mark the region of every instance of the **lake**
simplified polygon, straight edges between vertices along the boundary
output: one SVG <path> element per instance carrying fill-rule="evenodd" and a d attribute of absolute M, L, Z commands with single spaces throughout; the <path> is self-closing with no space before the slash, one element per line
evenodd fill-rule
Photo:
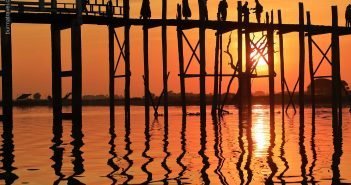
<path fill-rule="evenodd" d="M 10 132 L 5 132 L 2 136 L 0 151 L 1 166 L 0 173 L 0 184 L 100 184 L 195 184 L 269 184 L 273 183 L 282 184 L 290 183 L 305 184 L 324 184 L 351 183 L 351 145 L 346 143 L 351 143 L 351 116 L 347 109 L 343 109 L 343 118 L 342 137 L 338 139 L 333 139 L 331 108 L 320 108 L 316 110 L 316 117 L 313 125 L 311 115 L 311 109 L 305 108 L 305 123 L 300 125 L 298 115 L 284 116 L 284 122 L 280 108 L 276 107 L 274 121 L 270 121 L 269 106 L 254 105 L 251 115 L 238 116 L 238 110 L 234 107 L 226 107 L 233 114 L 225 115 L 221 120 L 212 120 L 209 114 L 206 123 L 201 124 L 199 116 L 188 116 L 184 120 L 181 113 L 181 107 L 169 107 L 169 122 L 164 124 L 164 117 L 159 117 L 158 120 L 151 118 L 149 123 L 145 124 L 144 107 L 132 106 L 130 122 L 124 120 L 124 107 L 116 107 L 116 120 L 114 124 L 109 123 L 109 107 L 83 107 L 83 121 L 81 130 L 72 129 L 72 121 L 63 121 L 62 127 L 53 127 L 52 110 L 48 107 L 14 108 L 13 136 Z M 198 107 L 188 107 L 189 112 L 198 112 Z"/>

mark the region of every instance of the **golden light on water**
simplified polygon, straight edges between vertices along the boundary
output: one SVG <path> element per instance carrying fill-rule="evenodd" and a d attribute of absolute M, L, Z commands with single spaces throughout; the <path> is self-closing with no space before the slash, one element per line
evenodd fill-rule
<path fill-rule="evenodd" d="M 253 140 L 254 144 L 254 153 L 255 157 L 264 157 L 266 154 L 268 150 L 270 140 L 269 127 L 269 123 L 265 122 L 264 117 L 265 116 L 263 110 L 259 109 L 255 110 L 255 111 L 258 115 L 256 120 L 253 120 L 252 131 Z"/>

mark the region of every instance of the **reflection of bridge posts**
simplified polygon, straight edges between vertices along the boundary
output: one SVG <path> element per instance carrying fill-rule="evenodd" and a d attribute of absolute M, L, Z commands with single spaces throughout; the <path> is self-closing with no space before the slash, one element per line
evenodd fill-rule
<path fill-rule="evenodd" d="M 2 52 L 1 61 L 2 71 L 0 71 L 0 77 L 2 77 L 2 104 L 3 112 L 2 119 L 4 123 L 8 124 L 12 124 L 13 116 L 13 102 L 12 93 L 13 89 L 12 84 L 12 48 L 11 35 L 11 31 L 8 32 L 6 25 L 6 21 L 5 20 L 1 20 L 1 54 Z M 10 23 L 10 27 L 11 29 L 11 25 Z"/>

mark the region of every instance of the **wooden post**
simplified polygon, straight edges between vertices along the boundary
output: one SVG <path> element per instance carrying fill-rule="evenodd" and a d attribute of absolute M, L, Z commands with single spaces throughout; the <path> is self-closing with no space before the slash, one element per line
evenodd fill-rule
<path fill-rule="evenodd" d="M 222 80 L 223 76 L 222 78 L 223 70 L 223 46 L 222 42 L 223 44 L 222 34 L 220 35 L 219 44 L 219 66 L 220 64 L 219 69 L 220 69 L 219 72 L 220 76 L 219 77 L 218 95 L 218 99 L 217 103 L 218 109 L 220 112 L 218 112 L 218 114 L 222 114 L 220 106 L 222 101 Z"/>
<path fill-rule="evenodd" d="M 145 114 L 148 118 L 149 116 L 150 103 L 149 98 L 149 70 L 148 53 L 148 29 L 145 25 L 143 28 L 143 42 L 144 60 L 144 94 L 145 110 Z"/>
<path fill-rule="evenodd" d="M 216 33 L 216 38 L 215 55 L 214 72 L 214 87 L 213 96 L 212 109 L 211 113 L 214 117 L 215 116 L 217 112 L 218 98 L 218 73 L 219 55 L 219 46 L 220 34 L 218 30 Z"/>
<path fill-rule="evenodd" d="M 124 32 L 125 44 L 125 48 L 124 52 L 125 56 L 125 71 L 126 75 L 125 82 L 125 119 L 129 119 L 130 113 L 130 78 L 131 74 L 130 67 L 130 25 L 126 25 L 125 28 Z M 128 20 L 129 18 L 129 0 L 123 0 L 123 7 L 124 19 Z"/>
<path fill-rule="evenodd" d="M 168 76 L 167 57 L 167 27 L 166 23 L 167 15 L 167 0 L 162 0 L 162 18 L 163 22 L 162 29 L 162 50 L 163 68 L 163 85 L 164 95 L 163 93 L 164 99 L 164 118 L 167 119 L 168 117 Z"/>
<path fill-rule="evenodd" d="M 299 23 L 300 27 L 299 36 L 299 97 L 300 117 L 300 123 L 303 123 L 304 121 L 304 105 L 305 101 L 304 96 L 304 89 L 305 61 L 305 50 L 304 31 L 304 10 L 303 3 L 299 3 Z"/>
<path fill-rule="evenodd" d="M 3 123 L 8 124 L 12 127 L 13 117 L 13 99 L 12 70 L 12 51 L 11 30 L 11 23 L 8 24 L 10 25 L 6 25 L 7 21 L 2 21 L 1 26 L 1 51 L 2 79 L 2 97 L 3 119 Z"/>
<path fill-rule="evenodd" d="M 109 95 L 110 117 L 110 121 L 111 123 L 114 122 L 115 118 L 115 102 L 114 104 L 115 98 L 114 96 L 115 92 L 115 72 L 114 68 L 115 68 L 114 44 L 114 27 L 111 25 L 110 24 L 108 28 L 109 48 Z M 122 50 L 121 52 L 123 52 Z"/>
<path fill-rule="evenodd" d="M 274 97 L 275 99 L 274 90 L 274 30 L 271 28 L 270 27 L 267 31 L 267 35 L 268 41 L 267 40 L 268 48 L 268 58 L 269 64 L 268 68 L 269 74 L 269 91 L 270 109 L 271 115 L 273 114 L 274 116 L 274 108 L 275 104 Z M 269 24 L 273 25 L 273 12 L 271 15 L 271 23 Z"/>
<path fill-rule="evenodd" d="M 54 123 L 60 123 L 62 119 L 62 83 L 60 73 L 61 75 L 61 37 L 60 30 L 57 24 L 58 23 L 55 23 L 51 24 L 51 39 L 52 61 L 52 99 L 53 113 Z"/>
<path fill-rule="evenodd" d="M 341 89 L 340 68 L 340 56 L 339 43 L 338 22 L 338 15 L 337 8 L 336 6 L 332 6 L 332 25 L 333 29 L 332 34 L 332 41 L 331 39 L 332 46 L 331 47 L 332 51 L 332 98 L 333 96 L 332 103 L 333 127 L 336 128 L 341 124 L 342 109 L 341 104 L 341 95 Z"/>
<path fill-rule="evenodd" d="M 181 99 L 182 107 L 182 113 L 184 117 L 186 114 L 186 104 L 185 87 L 185 80 L 184 67 L 184 63 L 183 46 L 183 40 L 182 31 L 180 27 L 178 27 L 177 30 L 178 49 L 179 60 L 179 64 L 180 82 Z"/>
<path fill-rule="evenodd" d="M 243 99 L 242 101 L 244 86 L 243 80 L 243 76 L 242 69 L 243 71 L 242 61 L 242 39 L 243 41 L 242 34 L 242 2 L 240 1 L 237 2 L 238 6 L 238 65 L 239 83 L 239 87 L 237 93 L 237 98 L 239 106 L 239 110 L 243 108 Z"/>
<path fill-rule="evenodd" d="M 206 29 L 205 25 L 207 20 L 206 21 L 207 15 L 206 16 L 207 6 L 205 5 L 206 1 L 200 0 L 199 1 L 200 22 L 199 33 L 199 38 L 200 46 L 199 44 L 200 50 L 200 114 L 202 122 L 205 123 L 206 121 L 206 82 L 205 84 L 206 76 L 206 51 L 205 47 L 206 41 L 205 43 L 206 38 L 206 34 L 205 33 Z"/>
<path fill-rule="evenodd" d="M 284 111 L 285 105 L 285 78 L 284 55 L 284 44 L 283 35 L 280 31 L 279 33 L 279 43 L 280 61 L 281 79 L 281 94 L 282 114 L 282 116 Z M 282 25 L 282 19 L 281 10 L 278 10 L 278 24 L 281 25 Z"/>
<path fill-rule="evenodd" d="M 247 19 L 247 22 L 244 22 L 245 28 L 245 46 L 246 52 L 245 50 L 246 60 L 246 67 L 245 74 L 244 78 L 245 82 L 244 86 L 245 88 L 243 96 L 243 98 L 246 97 L 245 99 L 245 103 L 246 103 L 249 110 L 251 109 L 252 98 L 251 95 L 251 71 L 252 65 L 251 57 L 250 57 L 252 49 L 251 48 L 251 42 L 250 33 L 248 29 L 249 20 L 249 16 Z M 244 19 L 245 21 L 245 18 Z"/>
<path fill-rule="evenodd" d="M 316 119 L 315 118 L 315 91 L 314 76 L 313 59 L 312 41 L 312 36 L 310 32 L 308 34 L 308 46 L 309 60 L 309 64 L 310 82 L 310 90 L 312 113 L 312 120 Z M 311 21 L 310 12 L 308 11 L 306 15 L 307 17 L 307 24 L 310 28 L 311 24 Z"/>
<path fill-rule="evenodd" d="M 73 20 L 72 22 L 71 33 L 71 41 L 72 69 L 72 113 L 73 125 L 76 124 L 78 125 L 75 128 L 81 129 L 78 126 L 81 125 L 82 119 L 82 58 L 81 37 L 81 25 L 80 25 L 78 20 Z"/>

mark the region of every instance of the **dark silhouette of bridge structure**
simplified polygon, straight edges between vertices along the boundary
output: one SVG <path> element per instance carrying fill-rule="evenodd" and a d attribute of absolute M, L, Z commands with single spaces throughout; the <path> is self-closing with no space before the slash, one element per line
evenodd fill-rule
<path fill-rule="evenodd" d="M 166 15 L 167 9 L 167 0 L 162 1 L 162 19 L 136 19 L 130 18 L 130 9 L 129 0 L 115 0 L 109 5 L 105 2 L 91 1 L 83 8 L 81 0 L 77 0 L 73 3 L 59 3 L 55 0 L 48 2 L 7 1 L 1 0 L 0 5 L 1 35 L 1 50 L 2 54 L 0 75 L 2 80 L 2 102 L 3 114 L 0 119 L 5 123 L 12 123 L 13 116 L 12 67 L 11 23 L 51 24 L 52 80 L 52 98 L 53 114 L 55 122 L 68 119 L 79 125 L 82 121 L 82 58 L 81 25 L 86 24 L 108 26 L 109 52 L 109 88 L 111 120 L 114 120 L 115 104 L 115 80 L 122 77 L 125 81 L 124 94 L 125 117 L 130 118 L 130 91 L 131 81 L 130 56 L 133 52 L 130 46 L 130 26 L 143 26 L 143 41 L 145 101 L 145 115 L 149 117 L 151 104 L 157 113 L 158 106 L 151 97 L 149 71 L 149 30 L 156 27 L 162 27 L 161 35 L 162 39 L 163 87 L 162 95 L 165 119 L 168 115 L 168 96 L 167 37 L 167 28 L 175 27 L 177 31 L 179 62 L 179 75 L 183 116 L 187 114 L 186 78 L 199 78 L 200 100 L 200 115 L 202 121 L 206 120 L 206 78 L 214 78 L 212 111 L 212 115 L 219 115 L 223 113 L 222 90 L 222 78 L 238 79 L 239 87 L 236 95 L 240 109 L 251 108 L 251 78 L 267 78 L 269 82 L 269 96 L 271 111 L 274 111 L 275 98 L 274 87 L 274 77 L 278 74 L 274 69 L 274 44 L 279 44 L 281 85 L 283 109 L 291 106 L 295 109 L 293 99 L 294 93 L 298 91 L 300 116 L 304 114 L 305 98 L 305 65 L 307 61 L 310 67 L 309 72 L 311 79 L 322 78 L 316 75 L 318 68 L 314 69 L 315 62 L 312 54 L 313 48 L 321 52 L 323 59 L 319 64 L 325 60 L 330 63 L 332 76 L 322 76 L 324 78 L 332 78 L 332 89 L 333 101 L 332 105 L 334 126 L 341 124 L 342 116 L 342 94 L 340 72 L 340 55 L 339 40 L 341 36 L 351 34 L 351 28 L 339 26 L 338 21 L 338 11 L 336 6 L 331 7 L 332 17 L 331 26 L 319 25 L 312 25 L 310 12 L 305 12 L 303 4 L 299 2 L 299 24 L 285 24 L 282 20 L 282 12 L 277 10 L 278 22 L 274 22 L 274 12 L 266 12 L 266 18 L 265 23 L 244 22 L 241 10 L 242 2 L 238 1 L 238 21 L 208 20 L 202 12 L 197 20 L 184 20 L 179 15 L 177 19 L 168 19 Z M 284 68 L 284 35 L 292 32 L 299 33 L 299 70 L 298 79 L 293 89 L 289 89 L 285 79 Z M 237 30 L 237 62 L 232 62 L 234 74 L 222 74 L 223 51 L 222 44 L 222 35 Z M 61 31 L 65 29 L 71 29 L 71 70 L 63 71 L 61 67 Z M 215 60 L 213 74 L 206 73 L 206 30 L 216 30 Z M 72 113 L 62 112 L 62 78 L 70 78 L 72 82 Z M 258 62 L 250 56 L 254 51 L 268 64 L 268 75 L 263 75 L 254 74 Z M 330 46 L 325 53 L 312 38 L 322 34 L 331 34 Z M 195 46 L 188 39 L 186 30 L 198 29 L 199 39 Z M 199 67 L 199 73 L 190 74 L 186 71 L 193 60 L 197 60 Z M 185 48 L 190 48 L 192 53 L 190 60 L 186 63 L 184 53 Z M 257 42 L 250 33 L 263 32 L 264 37 Z M 116 74 L 119 62 L 124 62 L 124 74 Z M 311 80 L 312 105 L 315 109 L 314 81 Z M 116 29 L 124 29 L 123 37 L 117 34 Z M 305 60 L 306 40 L 307 44 L 308 60 Z M 284 99 L 286 92 L 290 98 L 288 102 Z M 275 42 L 274 34 L 278 34 L 279 39 Z M 329 59 L 327 55 L 330 50 L 331 58 Z M 301 116 L 302 123 L 304 118 Z"/>

